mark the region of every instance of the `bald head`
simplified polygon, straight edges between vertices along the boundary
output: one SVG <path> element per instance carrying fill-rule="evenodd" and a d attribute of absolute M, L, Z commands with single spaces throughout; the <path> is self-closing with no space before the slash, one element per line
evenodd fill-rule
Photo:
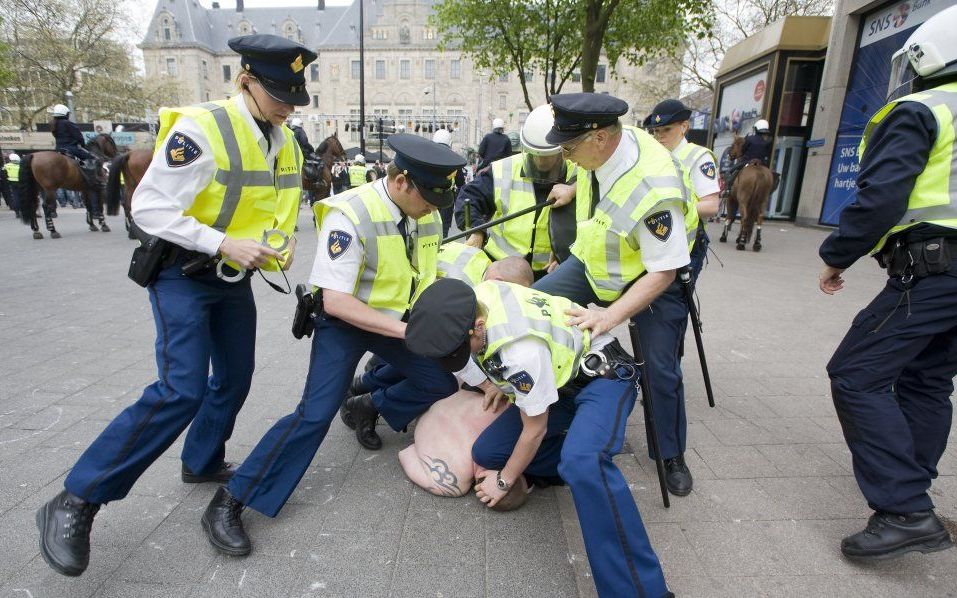
<path fill-rule="evenodd" d="M 518 256 L 511 256 L 494 262 L 488 267 L 484 276 L 484 280 L 489 281 L 501 281 L 516 284 L 527 287 L 530 287 L 534 281 L 534 276 L 531 268 L 527 261 L 523 258 Z"/>

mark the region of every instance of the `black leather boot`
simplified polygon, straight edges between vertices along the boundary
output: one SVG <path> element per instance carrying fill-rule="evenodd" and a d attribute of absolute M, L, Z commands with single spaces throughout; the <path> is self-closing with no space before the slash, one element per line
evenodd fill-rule
<path fill-rule="evenodd" d="M 39 546 L 41 554 L 49 566 L 62 575 L 71 576 L 80 576 L 88 566 L 90 550 L 90 533 L 93 519 L 101 506 L 86 501 L 64 490 L 40 508 L 36 514 L 36 522 L 40 532 Z"/>
<path fill-rule="evenodd" d="M 215 471 L 207 474 L 194 474 L 183 462 L 181 470 L 181 478 L 184 483 L 199 483 L 216 482 L 222 484 L 229 482 L 236 470 L 236 464 L 229 462 L 223 462 L 219 468 Z"/>
<path fill-rule="evenodd" d="M 932 510 L 904 514 L 894 514 L 880 511 L 871 516 L 865 529 L 842 540 L 841 549 L 845 556 L 853 558 L 878 560 L 890 558 L 914 551 L 926 553 L 947 549 L 953 545 L 948 532 Z"/>
<path fill-rule="evenodd" d="M 356 424 L 354 416 L 352 412 L 352 406 L 351 399 L 362 394 L 371 392 L 372 389 L 362 382 L 362 376 L 355 376 L 346 393 L 345 399 L 341 405 L 339 411 L 340 417 L 344 424 L 352 430 L 356 430 Z"/>
<path fill-rule="evenodd" d="M 379 415 L 371 399 L 371 394 L 362 394 L 348 399 L 343 405 L 343 421 L 348 424 L 346 414 L 353 421 L 357 440 L 364 447 L 369 450 L 379 450 L 382 446 L 382 440 L 375 430 L 376 423 Z"/>
<path fill-rule="evenodd" d="M 669 492 L 673 495 L 681 497 L 686 496 L 691 492 L 693 485 L 693 479 L 689 469 L 684 461 L 683 454 L 679 454 L 678 456 L 664 460 L 666 485 Z"/>
<path fill-rule="evenodd" d="M 201 521 L 203 529 L 210 543 L 222 553 L 232 556 L 245 556 L 251 552 L 251 542 L 244 529 L 241 519 L 241 514 L 244 508 L 243 504 L 229 493 L 225 486 L 221 486 L 217 491 L 204 512 Z"/>

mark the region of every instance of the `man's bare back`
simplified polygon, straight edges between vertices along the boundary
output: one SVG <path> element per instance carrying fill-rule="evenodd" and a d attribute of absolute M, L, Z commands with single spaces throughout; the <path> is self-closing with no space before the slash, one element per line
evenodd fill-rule
<path fill-rule="evenodd" d="M 399 460 L 406 474 L 412 482 L 436 495 L 453 497 L 465 495 L 472 487 L 472 481 L 482 471 L 472 460 L 471 447 L 482 431 L 498 417 L 499 413 L 482 410 L 483 394 L 461 390 L 456 393 L 435 403 L 419 419 L 414 432 L 414 443 L 399 453 Z"/>

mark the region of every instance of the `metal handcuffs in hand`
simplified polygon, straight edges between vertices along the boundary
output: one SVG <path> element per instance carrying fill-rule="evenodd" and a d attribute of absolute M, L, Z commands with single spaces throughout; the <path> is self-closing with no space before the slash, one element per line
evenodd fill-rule
<path fill-rule="evenodd" d="M 271 248 L 280 253 L 288 247 L 289 243 L 289 237 L 282 231 L 278 229 L 271 229 L 264 231 L 261 242 L 262 246 Z M 220 259 L 216 266 L 216 274 L 218 278 L 230 283 L 242 281 L 246 277 L 247 270 L 242 268 L 237 269 L 231 266 L 230 269 L 236 269 L 236 274 L 230 275 L 223 271 L 223 267 L 226 263 L 226 259 Z M 269 239 L 274 236 L 279 236 L 282 240 L 282 244 L 278 247 L 274 247 L 269 243 Z"/>

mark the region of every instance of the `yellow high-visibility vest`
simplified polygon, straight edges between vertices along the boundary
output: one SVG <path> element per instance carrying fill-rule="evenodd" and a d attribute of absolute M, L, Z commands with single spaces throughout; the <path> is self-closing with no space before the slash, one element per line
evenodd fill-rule
<path fill-rule="evenodd" d="M 270 167 L 258 143 L 257 136 L 233 100 L 222 100 L 190 106 L 163 110 L 160 116 L 160 125 L 155 152 L 166 151 L 162 144 L 180 116 L 188 116 L 201 128 L 211 148 L 217 169 L 213 179 L 197 195 L 192 206 L 183 213 L 235 239 L 249 238 L 261 241 L 264 232 L 271 229 L 281 229 L 289 238 L 293 235 L 300 202 L 302 155 L 291 131 L 283 125 L 282 129 L 286 141 L 276 157 L 275 173 Z M 272 259 L 261 269 L 278 270 L 281 266 Z"/>
<path fill-rule="evenodd" d="M 437 275 L 441 278 L 454 278 L 474 287 L 482 282 L 485 272 L 492 263 L 487 254 L 481 249 L 470 246 L 460 242 L 450 242 L 442 245 L 438 253 Z"/>
<path fill-rule="evenodd" d="M 957 229 L 957 148 L 955 144 L 955 115 L 957 111 L 957 82 L 906 96 L 891 102 L 884 106 L 872 117 L 867 125 L 859 147 L 859 156 L 863 157 L 870 134 L 877 125 L 884 120 L 894 107 L 903 102 L 918 102 L 928 107 L 937 121 L 938 134 L 923 171 L 918 176 L 908 198 L 907 209 L 904 215 L 880 240 L 871 251 L 871 255 L 878 253 L 883 247 L 890 236 L 922 223 Z"/>

